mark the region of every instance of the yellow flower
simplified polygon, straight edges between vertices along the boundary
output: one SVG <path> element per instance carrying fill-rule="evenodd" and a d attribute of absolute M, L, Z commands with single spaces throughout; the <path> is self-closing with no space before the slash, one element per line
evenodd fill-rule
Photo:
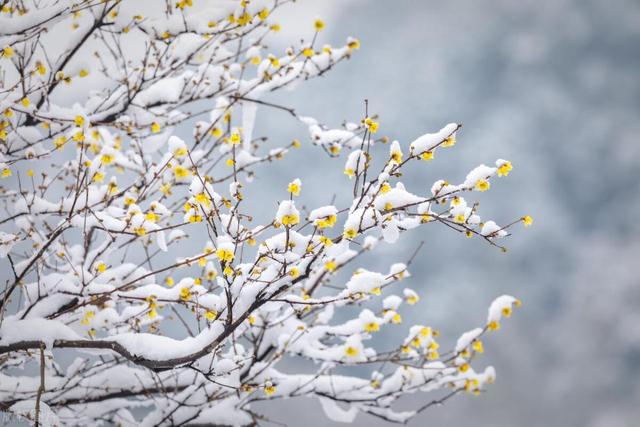
<path fill-rule="evenodd" d="M 521 218 L 521 219 L 525 227 L 528 227 L 532 225 L 533 221 L 532 217 L 528 215 L 525 216 Z"/>
<path fill-rule="evenodd" d="M 257 15 L 259 18 L 259 19 L 264 21 L 269 15 L 269 11 L 267 8 L 263 8 L 263 9 L 259 11 Z"/>
<path fill-rule="evenodd" d="M 279 59 L 272 55 L 269 55 L 269 59 L 271 66 L 275 68 L 279 68 L 280 66 L 280 64 Z"/>
<path fill-rule="evenodd" d="M 429 350 L 427 354 L 427 359 L 430 360 L 435 360 L 439 358 L 439 354 L 437 350 Z"/>
<path fill-rule="evenodd" d="M 511 162 L 507 161 L 505 161 L 498 169 L 498 177 L 507 176 L 512 169 L 513 168 Z"/>
<path fill-rule="evenodd" d="M 491 321 L 487 326 L 489 330 L 494 331 L 499 330 L 500 328 L 500 324 L 499 322 L 494 320 L 495 321 Z"/>
<path fill-rule="evenodd" d="M 386 182 L 380 187 L 380 192 L 381 194 L 385 194 L 391 190 L 391 186 Z"/>
<path fill-rule="evenodd" d="M 108 185 L 108 192 L 110 195 L 114 195 L 118 191 L 117 184 L 115 181 L 111 181 Z"/>
<path fill-rule="evenodd" d="M 478 191 L 483 192 L 487 191 L 490 187 L 490 183 L 486 180 L 481 178 L 482 179 L 478 179 L 475 184 L 475 189 Z"/>
<path fill-rule="evenodd" d="M 153 122 L 151 125 L 151 131 L 152 133 L 156 133 L 160 132 L 161 128 L 160 124 L 156 122 Z"/>
<path fill-rule="evenodd" d="M 255 316 L 251 315 L 248 316 L 248 321 L 250 325 L 254 325 L 255 323 Z"/>
<path fill-rule="evenodd" d="M 170 287 L 172 287 L 175 283 L 174 279 L 170 276 L 169 276 L 165 278 L 165 284 Z"/>
<path fill-rule="evenodd" d="M 154 223 L 158 221 L 161 218 L 154 212 L 150 211 L 145 215 L 145 219 L 150 222 Z"/>
<path fill-rule="evenodd" d="M 207 261 L 208 260 L 204 257 L 202 257 L 198 259 L 198 264 L 200 267 L 204 267 L 206 265 Z"/>
<path fill-rule="evenodd" d="M 295 279 L 296 278 L 299 276 L 299 269 L 295 267 L 293 267 L 289 270 L 288 275 Z"/>
<path fill-rule="evenodd" d="M 372 295 L 379 296 L 381 293 L 381 288 L 379 287 L 375 287 L 371 289 L 370 292 Z"/>
<path fill-rule="evenodd" d="M 323 235 L 319 237 L 320 242 L 325 246 L 329 246 L 333 245 L 333 241 L 329 238 Z"/>
<path fill-rule="evenodd" d="M 196 202 L 207 207 L 211 207 L 211 201 L 209 197 L 206 193 L 202 192 L 203 193 L 198 193 L 194 198 Z"/>
<path fill-rule="evenodd" d="M 228 158 L 225 163 L 226 163 L 226 165 L 231 167 L 234 166 L 235 162 L 233 159 L 234 158 Z"/>
<path fill-rule="evenodd" d="M 271 31 L 275 32 L 279 32 L 281 29 L 281 25 L 279 24 L 273 24 L 270 28 Z"/>
<path fill-rule="evenodd" d="M 214 127 L 210 132 L 211 135 L 217 138 L 219 138 L 222 134 L 223 133 L 221 129 L 218 127 Z"/>
<path fill-rule="evenodd" d="M 427 161 L 432 160 L 434 157 L 434 152 L 432 151 L 426 151 L 421 154 L 421 159 Z"/>
<path fill-rule="evenodd" d="M 146 229 L 143 227 L 138 227 L 134 229 L 134 232 L 139 236 L 144 236 L 146 233 Z"/>
<path fill-rule="evenodd" d="M 174 173 L 175 177 L 179 179 L 189 177 L 190 173 L 188 169 L 181 165 L 177 165 L 174 169 Z"/>
<path fill-rule="evenodd" d="M 345 355 L 349 357 L 354 357 L 358 356 L 359 352 L 360 351 L 356 348 L 352 346 L 347 346 L 345 349 Z"/>
<path fill-rule="evenodd" d="M 74 124 L 75 122 L 76 126 L 81 127 L 84 125 L 85 120 L 83 116 L 79 115 L 76 115 L 74 119 Z"/>
<path fill-rule="evenodd" d="M 330 215 L 326 217 L 316 220 L 316 226 L 321 229 L 328 228 L 332 228 L 335 224 L 337 220 L 337 216 L 335 215 Z"/>
<path fill-rule="evenodd" d="M 252 17 L 251 16 L 251 15 L 246 12 L 245 12 L 237 18 L 237 21 L 238 25 L 243 26 L 244 26 L 251 22 Z"/>
<path fill-rule="evenodd" d="M 104 173 L 97 171 L 93 176 L 93 181 L 97 183 L 101 183 L 103 182 L 105 177 Z"/>
<path fill-rule="evenodd" d="M 11 176 L 12 175 L 12 171 L 8 168 L 4 168 L 1 173 L 2 178 L 6 178 Z"/>
<path fill-rule="evenodd" d="M 305 47 L 302 52 L 305 57 L 309 57 L 313 56 L 314 52 L 312 48 L 308 47 Z"/>
<path fill-rule="evenodd" d="M 282 224 L 286 226 L 291 226 L 295 225 L 299 223 L 299 219 L 298 215 L 292 214 L 290 215 L 284 215 L 282 218 Z"/>
<path fill-rule="evenodd" d="M 455 216 L 455 222 L 460 223 L 464 223 L 466 220 L 465 215 L 461 213 Z"/>
<path fill-rule="evenodd" d="M 76 142 L 84 142 L 85 138 L 85 136 L 83 132 L 81 131 L 77 131 L 72 137 L 72 139 Z"/>
<path fill-rule="evenodd" d="M 483 343 L 479 340 L 475 340 L 472 345 L 473 350 L 478 353 L 482 354 L 484 352 Z"/>
<path fill-rule="evenodd" d="M 344 238 L 349 239 L 354 239 L 357 235 L 357 230 L 356 230 L 352 228 L 349 228 L 345 230 L 343 234 Z"/>
<path fill-rule="evenodd" d="M 463 373 L 468 371 L 470 367 L 468 363 L 461 364 L 458 368 L 460 372 L 464 372 Z"/>
<path fill-rule="evenodd" d="M 34 173 L 34 170 L 33 169 L 29 169 L 27 170 L 27 174 L 29 177 L 33 177 Z"/>
<path fill-rule="evenodd" d="M 180 291 L 180 299 L 185 302 L 189 300 L 191 297 L 191 292 L 189 288 L 185 287 L 182 287 Z"/>
<path fill-rule="evenodd" d="M 105 263 L 101 261 L 101 263 L 100 261 L 96 267 L 96 270 L 100 273 L 104 273 L 107 269 L 107 267 Z"/>
<path fill-rule="evenodd" d="M 422 327 L 419 332 L 422 337 L 430 337 L 432 334 L 432 328 L 430 327 Z"/>
<path fill-rule="evenodd" d="M 416 295 L 411 295 L 407 297 L 406 300 L 409 305 L 413 305 L 417 303 L 419 301 L 419 297 Z"/>
<path fill-rule="evenodd" d="M 216 250 L 216 256 L 220 261 L 225 262 L 229 262 L 233 261 L 234 257 L 234 253 L 230 250 L 228 249 L 220 248 Z"/>
<path fill-rule="evenodd" d="M 347 45 L 350 49 L 359 49 L 360 47 L 360 41 L 356 39 L 352 39 L 354 40 L 349 41 Z"/>
<path fill-rule="evenodd" d="M 237 145 L 240 144 L 241 140 L 241 137 L 239 133 L 237 132 L 233 132 L 230 136 L 230 141 L 233 145 Z"/>
<path fill-rule="evenodd" d="M 470 392 L 474 392 L 476 391 L 479 384 L 478 380 L 476 379 L 466 379 L 464 387 L 465 391 Z"/>
<path fill-rule="evenodd" d="M 288 192 L 295 196 L 299 196 L 300 192 L 300 184 L 294 181 L 289 183 L 287 189 Z"/>
<path fill-rule="evenodd" d="M 169 183 L 165 183 L 160 186 L 159 191 L 165 195 L 171 195 L 171 184 Z"/>
<path fill-rule="evenodd" d="M 391 160 L 397 163 L 401 163 L 403 155 L 402 152 L 398 151 L 395 151 L 391 153 Z"/>
<path fill-rule="evenodd" d="M 205 313 L 205 318 L 210 321 L 214 321 L 217 316 L 217 312 L 215 311 L 211 311 L 207 310 Z"/>
<path fill-rule="evenodd" d="M 512 311 L 511 307 L 504 307 L 502 310 L 502 315 L 508 318 L 509 317 L 511 316 L 512 312 Z"/>
<path fill-rule="evenodd" d="M 456 144 L 456 139 L 455 135 L 452 135 L 445 139 L 445 140 L 442 145 L 444 147 L 450 147 Z"/>
<path fill-rule="evenodd" d="M 301 144 L 299 140 L 295 139 L 292 142 L 292 146 L 296 148 L 300 148 L 301 146 Z"/>
<path fill-rule="evenodd" d="M 184 147 L 180 147 L 175 150 L 173 154 L 174 154 L 175 157 L 182 157 L 186 155 L 188 153 L 186 148 Z"/>
<path fill-rule="evenodd" d="M 378 323 L 376 322 L 370 322 L 366 323 L 364 328 L 366 332 L 370 332 L 368 333 L 379 331 L 380 328 Z"/>
<path fill-rule="evenodd" d="M 391 319 L 392 323 L 397 324 L 403 323 L 402 322 L 402 318 L 400 314 L 399 313 L 395 313 Z"/>
<path fill-rule="evenodd" d="M 421 218 L 421 222 L 424 223 L 425 223 L 429 222 L 433 220 L 433 217 L 431 215 L 427 214 L 422 214 Z"/>
<path fill-rule="evenodd" d="M 324 266 L 327 271 L 332 272 L 336 270 L 337 266 L 336 262 L 332 260 L 330 260 L 326 262 Z"/>
<path fill-rule="evenodd" d="M 269 396 L 273 395 L 276 391 L 276 387 L 272 385 L 269 385 L 264 387 L 264 391 L 265 395 Z"/>
<path fill-rule="evenodd" d="M 101 162 L 105 165 L 111 164 L 113 162 L 114 158 L 115 157 L 111 154 L 103 154 L 101 157 Z"/>
<path fill-rule="evenodd" d="M 63 136 L 58 136 L 54 141 L 55 148 L 59 150 L 60 149 L 64 146 L 67 141 L 67 139 Z"/>
<path fill-rule="evenodd" d="M 340 153 L 341 149 L 342 148 L 338 145 L 333 145 L 329 148 L 329 152 L 333 155 L 337 155 Z"/>
<path fill-rule="evenodd" d="M 348 168 L 344 170 L 344 174 L 351 178 L 354 176 L 354 170 L 350 168 Z"/>
<path fill-rule="evenodd" d="M 29 107 L 30 103 L 30 100 L 26 97 L 25 97 L 20 101 L 23 106 L 25 107 Z"/>
<path fill-rule="evenodd" d="M 83 78 L 87 76 L 89 74 L 88 70 L 84 69 L 81 69 L 79 72 L 79 77 Z"/>
<path fill-rule="evenodd" d="M 182 10 L 183 9 L 186 7 L 189 7 L 193 5 L 193 0 L 180 0 L 176 3 L 176 7 Z"/>
<path fill-rule="evenodd" d="M 91 310 L 90 310 L 85 313 L 85 319 L 89 320 L 93 318 L 95 314 L 95 312 Z"/>
<path fill-rule="evenodd" d="M 316 19 L 314 22 L 314 27 L 317 32 L 318 32 L 322 31 L 325 27 L 325 25 L 324 21 L 320 19 Z"/>
<path fill-rule="evenodd" d="M 2 56 L 6 58 L 9 58 L 13 56 L 14 51 L 12 47 L 10 46 L 5 46 L 2 51 Z"/>

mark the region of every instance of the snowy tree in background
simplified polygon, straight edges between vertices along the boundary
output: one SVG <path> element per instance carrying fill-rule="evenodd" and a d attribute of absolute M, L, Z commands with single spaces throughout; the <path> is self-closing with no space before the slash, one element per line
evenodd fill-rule
<path fill-rule="evenodd" d="M 342 47 L 318 46 L 317 37 L 326 24 L 319 18 L 309 28 L 309 38 L 281 52 L 267 52 L 266 40 L 280 29 L 275 12 L 288 1 L 156 0 L 2 1 L 0 55 L 0 166 L 1 182 L 0 253 L 4 284 L 0 298 L 0 410 L 29 418 L 38 425 L 252 425 L 264 419 L 251 403 L 277 398 L 316 397 L 331 420 L 350 422 L 360 412 L 401 423 L 461 392 L 479 394 L 496 378 L 492 367 L 476 372 L 471 363 L 484 351 L 481 338 L 521 303 L 506 294 L 492 302 L 486 322 L 461 335 L 453 349 L 439 350 L 438 331 L 427 325 L 414 325 L 401 333 L 401 306 L 417 304 L 420 295 L 398 283 L 407 278 L 414 255 L 373 272 L 356 266 L 356 262 L 380 243 L 395 244 L 406 231 L 440 224 L 465 237 L 475 237 L 503 250 L 498 242 L 514 224 L 532 225 L 528 215 L 502 226 L 479 217 L 478 203 L 465 200 L 464 194 L 489 190 L 492 178 L 506 176 L 513 166 L 506 160 L 476 167 L 459 185 L 438 179 L 425 194 L 413 194 L 399 180 L 408 163 L 430 163 L 438 152 L 454 145 L 460 125 L 454 123 L 404 144 L 379 135 L 380 122 L 365 109 L 364 118 L 335 129 L 267 100 L 268 94 L 325 73 L 360 49 L 359 40 L 350 37 Z M 260 164 L 274 166 L 302 144 L 297 140 L 285 143 L 253 135 L 257 106 L 305 124 L 319 155 L 334 157 L 345 174 L 345 188 L 327 189 L 327 194 L 305 194 L 302 180 L 294 176 L 273 210 L 242 198 Z M 393 409 L 398 397 L 415 392 L 434 394 L 410 412 Z M 368 343 L 380 328 L 398 328 L 398 338 L 375 350 Z M 312 363 L 313 373 L 284 372 L 283 361 L 292 358 Z M 321 205 L 335 193 L 348 194 L 351 201 L 347 206 Z M 194 245 L 195 236 L 209 236 L 204 248 Z"/>

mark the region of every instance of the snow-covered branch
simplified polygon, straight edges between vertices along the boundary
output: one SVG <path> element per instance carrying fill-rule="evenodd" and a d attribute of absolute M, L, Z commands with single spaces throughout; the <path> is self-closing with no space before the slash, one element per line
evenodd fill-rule
<path fill-rule="evenodd" d="M 406 143 L 379 136 L 379 118 L 366 112 L 363 118 L 334 129 L 271 100 L 268 94 L 322 75 L 357 52 L 361 42 L 351 37 L 341 46 L 318 45 L 318 35 L 326 25 L 318 18 L 309 29 L 309 39 L 280 52 L 267 52 L 266 40 L 280 30 L 276 12 L 289 1 L 44 0 L 3 3 L 1 20 L 0 161 L 1 184 L 0 257 L 6 276 L 0 299 L 0 410 L 30 417 L 43 425 L 85 425 L 99 422 L 123 425 L 248 425 L 261 419 L 250 403 L 263 400 L 315 396 L 330 419 L 350 423 L 360 411 L 393 422 L 403 422 L 463 391 L 479 394 L 496 378 L 492 367 L 476 371 L 471 363 L 484 351 L 482 335 L 496 330 L 521 302 L 510 296 L 497 297 L 481 325 L 461 335 L 453 349 L 440 351 L 439 331 L 428 325 L 413 325 L 375 350 L 372 337 L 383 328 L 401 328 L 403 304 L 418 304 L 419 294 L 404 285 L 414 257 L 369 271 L 356 264 L 382 242 L 393 245 L 413 230 L 437 224 L 497 247 L 515 224 L 532 225 L 528 215 L 502 226 L 481 218 L 475 197 L 513 169 L 506 159 L 474 168 L 458 185 L 438 179 L 425 194 L 410 191 L 399 179 L 409 163 L 429 164 L 439 152 L 455 145 L 461 124 L 453 123 Z M 275 144 L 253 127 L 258 109 L 287 115 L 293 125 L 303 126 L 318 155 L 327 154 L 344 174 L 344 188 L 332 189 L 351 199 L 344 205 L 318 205 L 319 195 L 305 194 L 303 179 L 293 177 L 273 210 L 255 204 L 242 193 L 256 175 L 302 146 L 300 140 Z M 402 413 L 393 409 L 396 399 L 413 392 L 434 393 L 423 406 Z M 286 357 L 295 357 L 313 367 L 313 373 L 287 372 Z M 364 367 L 347 376 L 339 367 Z M 300 199 L 312 210 L 302 214 Z"/>

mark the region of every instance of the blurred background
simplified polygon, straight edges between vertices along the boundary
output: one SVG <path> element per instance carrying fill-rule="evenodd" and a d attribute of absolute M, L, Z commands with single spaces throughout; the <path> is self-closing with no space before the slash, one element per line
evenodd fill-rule
<path fill-rule="evenodd" d="M 368 260 L 384 271 L 391 261 L 405 261 L 421 240 L 426 242 L 411 270 L 413 277 L 403 284 L 419 291 L 423 301 L 403 313 L 406 323 L 419 322 L 439 327 L 450 344 L 459 334 L 483 322 L 491 299 L 506 292 L 523 300 L 523 308 L 486 342 L 486 352 L 479 361 L 496 367 L 499 380 L 481 396 L 462 395 L 424 413 L 409 425 L 576 426 L 637 426 L 640 415 L 640 281 L 637 268 L 640 251 L 640 139 L 640 54 L 640 3 L 634 0 L 556 0 L 424 1 L 304 0 L 288 6 L 282 15 L 283 32 L 269 44 L 275 51 L 302 37 L 309 39 L 313 20 L 320 16 L 328 22 L 319 43 L 341 44 L 347 36 L 357 36 L 363 45 L 350 61 L 288 93 L 270 98 L 336 128 L 345 120 L 358 121 L 364 114 L 364 98 L 369 99 L 370 111 L 380 113 L 381 133 L 407 146 L 415 137 L 454 121 L 464 123 L 455 148 L 439 152 L 436 160 L 413 170 L 402 178 L 409 191 L 424 193 L 439 177 L 459 183 L 474 166 L 504 158 L 515 164 L 510 177 L 494 182 L 491 191 L 480 196 L 482 216 L 504 224 L 527 213 L 535 219 L 531 229 L 515 228 L 506 255 L 476 239 L 469 240 L 441 227 L 424 227 L 397 246 L 382 246 L 377 259 Z M 255 186 L 271 207 L 291 178 L 304 177 L 303 195 L 327 194 L 326 186 L 351 192 L 342 171 L 343 160 L 329 160 L 318 149 L 307 145 L 275 171 L 259 170 Z M 266 410 L 271 420 L 292 425 L 331 426 L 316 400 L 280 402 Z M 306 129 L 283 112 L 262 111 L 254 134 L 286 139 L 306 137 Z M 384 422 L 359 414 L 355 425 L 380 426 Z M 412 395 L 403 403 L 423 403 L 435 396 Z M 381 331 L 382 339 L 405 337 L 399 330 Z"/>

